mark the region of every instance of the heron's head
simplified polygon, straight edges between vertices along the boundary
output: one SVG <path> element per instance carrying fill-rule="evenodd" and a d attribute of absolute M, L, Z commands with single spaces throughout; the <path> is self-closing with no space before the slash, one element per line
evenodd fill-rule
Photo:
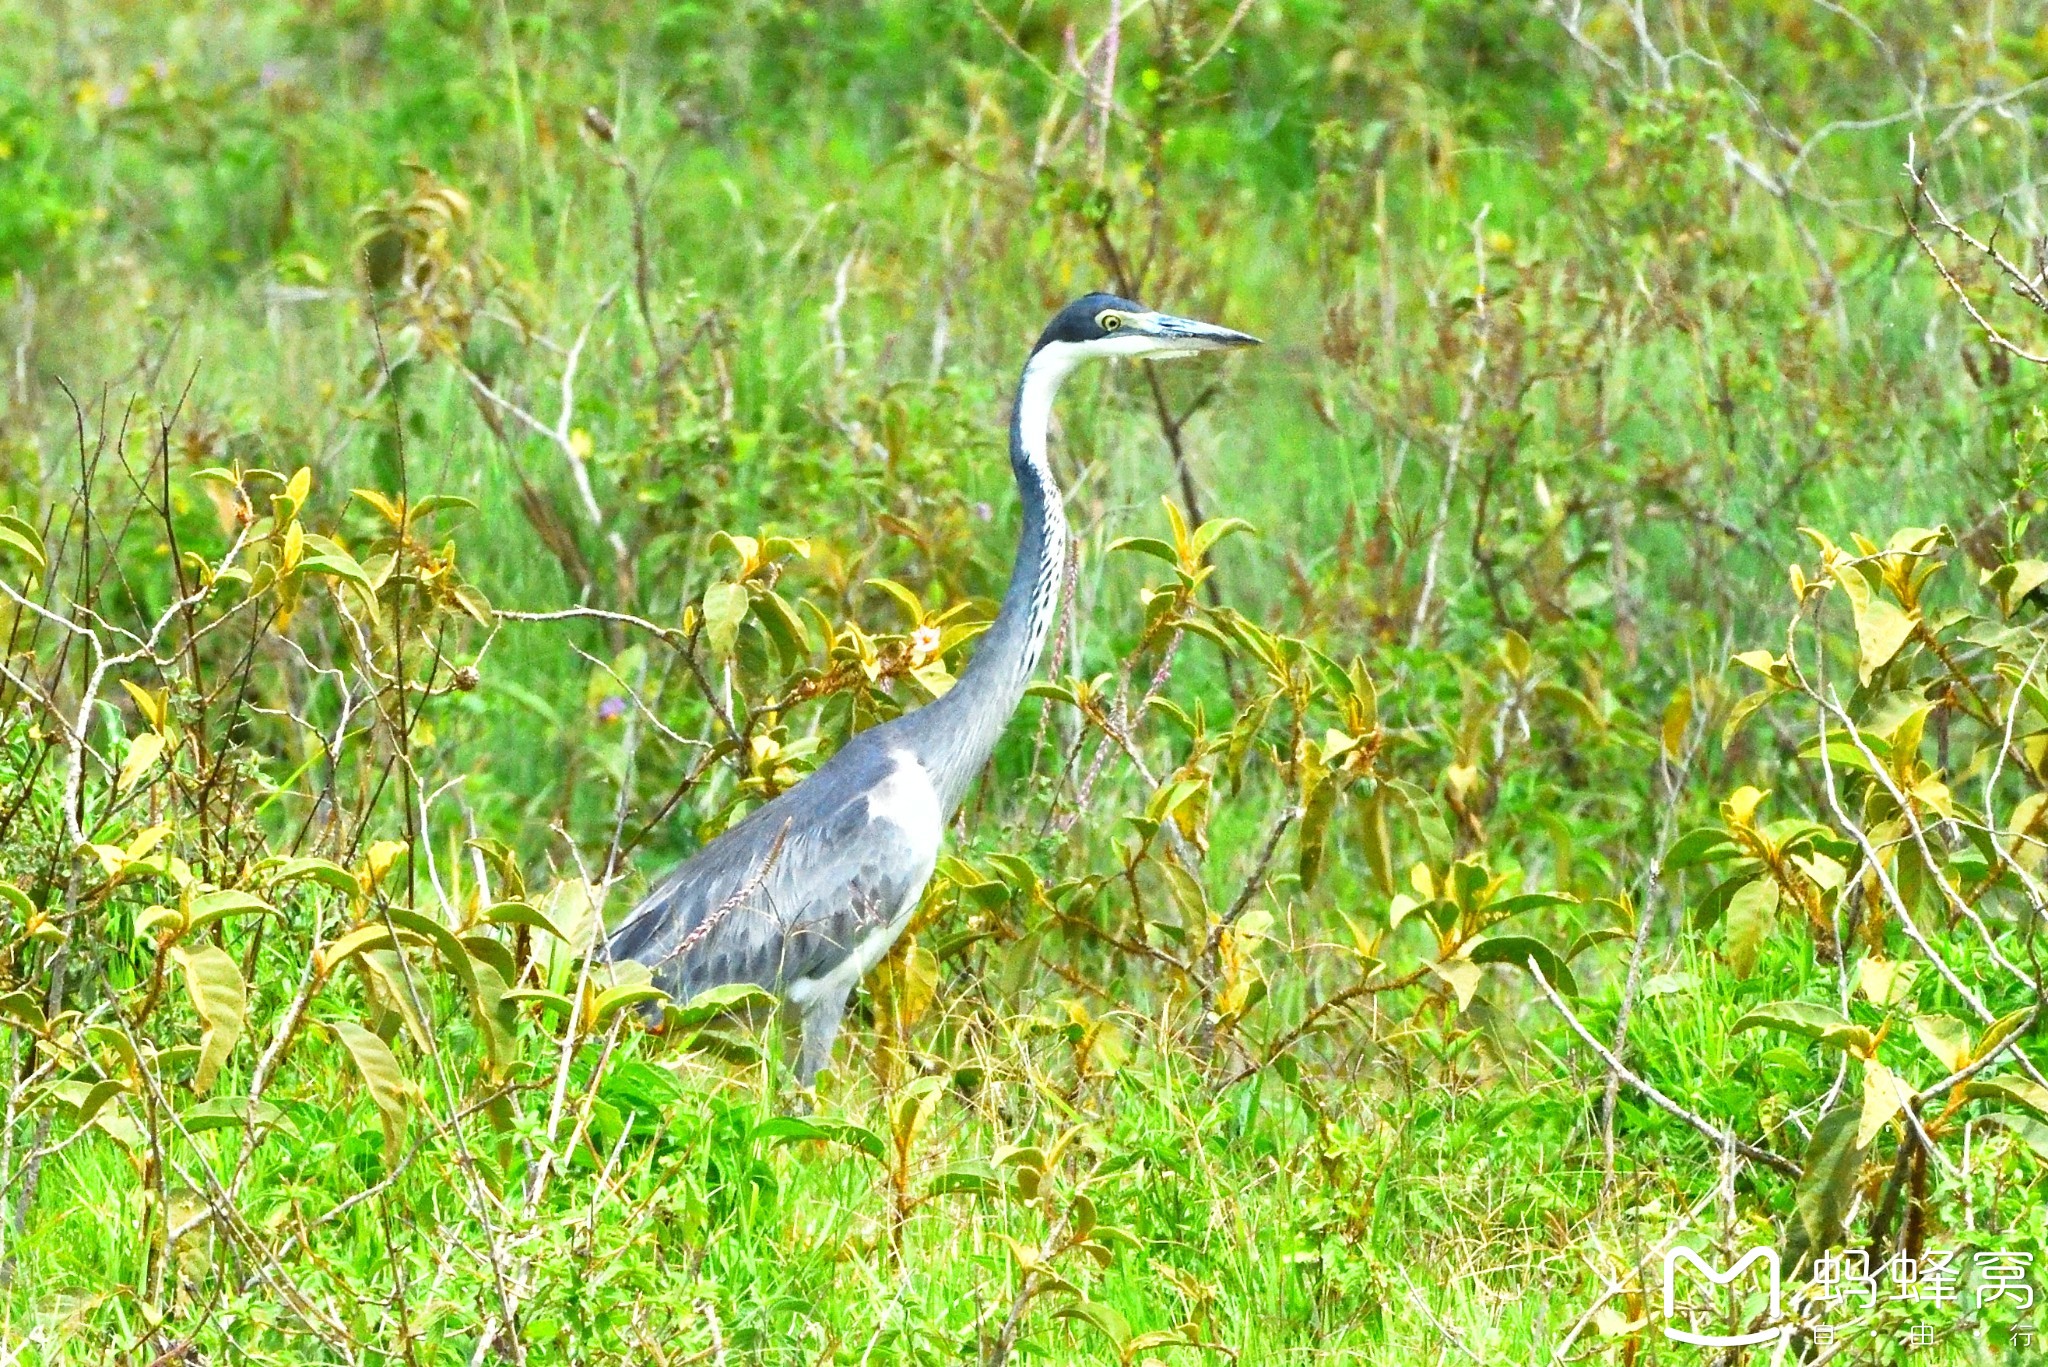
<path fill-rule="evenodd" d="M 1097 293 L 1082 297 L 1062 309 L 1047 326 L 1034 349 L 1034 356 L 1052 349 L 1069 364 L 1100 357 L 1168 359 L 1206 352 L 1260 345 L 1260 339 L 1229 328 L 1151 310 L 1141 304 L 1109 294 Z"/>

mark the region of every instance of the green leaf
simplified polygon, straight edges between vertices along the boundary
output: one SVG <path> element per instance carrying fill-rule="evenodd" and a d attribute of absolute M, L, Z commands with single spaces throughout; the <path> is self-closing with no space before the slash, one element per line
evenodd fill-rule
<path fill-rule="evenodd" d="M 521 925 L 540 930 L 566 943 L 571 938 L 542 911 L 528 902 L 514 899 L 496 903 L 485 911 L 484 919 L 492 925 Z"/>
<path fill-rule="evenodd" d="M 387 1166 L 395 1164 L 415 1089 L 404 1077 L 395 1054 L 380 1037 L 353 1021 L 329 1022 L 329 1028 L 344 1045 L 380 1114 L 387 1143 L 385 1155 Z"/>
<path fill-rule="evenodd" d="M 1179 557 L 1173 546 L 1158 538 L 1138 536 L 1120 538 L 1110 543 L 1107 549 L 1111 552 L 1128 551 L 1151 556 L 1178 567 Z"/>
<path fill-rule="evenodd" d="M 284 1120 L 284 1111 L 271 1103 L 239 1097 L 218 1097 L 199 1103 L 180 1115 L 180 1123 L 188 1132 L 199 1133 L 217 1129 L 252 1130 L 268 1129 Z"/>
<path fill-rule="evenodd" d="M 1844 1104 L 1829 1111 L 1816 1123 L 1804 1154 L 1801 1177 L 1794 1193 L 1798 1219 L 1789 1223 L 1780 1257 L 1787 1275 L 1796 1279 L 1808 1263 L 1839 1241 L 1861 1169 L 1864 1151 L 1856 1142 L 1861 1107 Z"/>
<path fill-rule="evenodd" d="M 986 1159 L 970 1158 L 949 1165 L 934 1176 L 927 1185 L 925 1195 L 964 1194 L 992 1197 L 1001 1197 L 1005 1188 L 1001 1177 Z"/>
<path fill-rule="evenodd" d="M 1935 1014 L 1916 1016 L 1912 1022 L 1915 1034 L 1921 1043 L 1949 1073 L 1960 1072 L 1973 1058 L 1969 1030 L 1964 1023 L 1948 1015 Z"/>
<path fill-rule="evenodd" d="M 1706 827 L 1690 832 L 1674 843 L 1663 862 L 1662 868 L 1666 873 L 1723 859 L 1742 853 L 1730 833 L 1719 827 Z"/>
<path fill-rule="evenodd" d="M 1964 1096 L 1969 1099 L 1993 1099 L 2008 1103 L 2026 1106 L 2044 1117 L 2048 1117 L 2048 1089 L 2024 1077 L 2000 1077 L 1987 1079 L 1979 1077 L 1971 1080 L 1964 1085 Z"/>
<path fill-rule="evenodd" d="M 1531 937 L 1518 935 L 1487 936 L 1469 946 L 1466 955 L 1474 964 L 1504 963 L 1525 969 L 1533 957 L 1543 975 L 1561 995 L 1577 996 L 1575 980 L 1564 958 L 1548 945 Z"/>
<path fill-rule="evenodd" d="M 367 951 L 355 957 L 356 966 L 366 980 L 376 1004 L 395 1013 L 419 1050 L 424 1054 L 434 1050 L 437 1036 L 428 1014 L 432 1010 L 433 995 L 422 991 L 416 968 L 395 946 Z"/>
<path fill-rule="evenodd" d="M 816 1140 L 841 1143 L 878 1161 L 886 1161 L 887 1148 L 883 1138 L 871 1130 L 848 1121 L 830 1118 L 779 1116 L 764 1121 L 752 1131 L 756 1139 L 779 1143 L 793 1143 Z"/>
<path fill-rule="evenodd" d="M 517 978 L 517 967 L 511 948 L 487 932 L 475 930 L 457 937 L 474 964 L 488 967 L 496 972 L 501 983 L 509 983 Z"/>
<path fill-rule="evenodd" d="M 40 1033 L 47 1028 L 47 1021 L 39 1001 L 29 991 L 17 990 L 0 996 L 0 1019 L 9 1020 L 36 1033 Z"/>
<path fill-rule="evenodd" d="M 1489 903 L 1484 909 L 1492 919 L 1504 919 L 1522 912 L 1556 906 L 1577 905 L 1578 899 L 1569 895 L 1553 892 L 1538 892 L 1515 895 Z"/>
<path fill-rule="evenodd" d="M 1106 1303 L 1083 1299 L 1068 1302 L 1055 1312 L 1055 1319 L 1074 1320 L 1090 1324 L 1108 1338 L 1118 1355 L 1122 1355 L 1131 1338 L 1130 1326 L 1122 1313 Z"/>
<path fill-rule="evenodd" d="M 1575 937 L 1565 954 L 1566 961 L 1574 960 L 1581 954 L 1601 944 L 1619 940 L 1631 940 L 1633 935 L 1621 928 L 1609 926 L 1590 929 Z"/>
<path fill-rule="evenodd" d="M 1824 752 L 1831 765 L 1872 773 L 1876 771 L 1862 750 L 1849 740 L 1830 740 L 1823 746 L 1819 741 L 1809 742 L 1798 753 L 1799 759 L 1817 760 Z M 1873 752 L 1881 756 L 1885 753 L 1875 738 L 1865 738 Z"/>
<path fill-rule="evenodd" d="M 1316 783 L 1305 804 L 1299 838 L 1298 872 L 1303 892 L 1312 891 L 1319 876 L 1325 856 L 1327 831 L 1334 809 L 1339 784 L 1333 776 L 1326 775 Z"/>
<path fill-rule="evenodd" d="M 333 861 L 319 858 L 289 858 L 259 870 L 261 876 L 273 887 L 296 881 L 309 880 L 352 896 L 360 894 L 361 887 L 354 874 Z"/>
<path fill-rule="evenodd" d="M 689 1052 L 706 1054 L 732 1065 L 750 1068 L 760 1063 L 764 1057 L 762 1050 L 753 1040 L 727 1030 L 707 1027 L 698 1029 L 684 1046 Z"/>
<path fill-rule="evenodd" d="M 594 1025 L 602 1027 L 620 1010 L 653 1002 L 666 1002 L 669 995 L 660 988 L 645 984 L 615 986 L 601 993 L 596 1001 Z"/>
<path fill-rule="evenodd" d="M 1751 715 L 1778 695 L 1776 689 L 1766 688 L 1748 694 L 1735 704 L 1722 728 L 1721 735 L 1723 747 L 1728 747 L 1734 737 Z"/>
<path fill-rule="evenodd" d="M 459 584 L 451 591 L 456 603 L 470 618 L 485 627 L 495 626 L 497 620 L 495 611 L 486 595 L 476 586 L 469 584 Z"/>
<path fill-rule="evenodd" d="M 706 644 L 715 660 L 723 660 L 731 655 L 736 644 L 739 629 L 746 617 L 751 602 L 746 587 L 738 583 L 719 582 L 707 587 L 702 600 L 703 628 Z"/>
<path fill-rule="evenodd" d="M 938 1097 L 945 1084 L 944 1077 L 924 1076 L 911 1081 L 897 1095 L 892 1104 L 890 1133 L 899 1154 L 907 1155 L 929 1121 L 935 1109 Z"/>
<path fill-rule="evenodd" d="M 346 552 L 338 549 L 305 556 L 295 568 L 299 574 L 312 573 L 342 578 L 360 587 L 367 594 L 375 592 L 375 584 L 362 565 Z"/>
<path fill-rule="evenodd" d="M 74 1097 L 60 1097 L 74 1108 L 74 1123 L 80 1126 L 89 1125 L 103 1107 L 115 1097 L 129 1089 L 126 1081 L 115 1079 L 100 1079 L 84 1089 Z"/>
<path fill-rule="evenodd" d="M 1426 790 L 1407 780 L 1390 778 L 1383 781 L 1383 787 L 1401 800 L 1409 809 L 1416 823 L 1428 862 L 1435 867 L 1447 866 L 1452 860 L 1454 852 L 1449 829 L 1437 799 Z"/>
<path fill-rule="evenodd" d="M 1226 537 L 1240 533 L 1256 534 L 1256 530 L 1250 522 L 1238 517 L 1221 517 L 1205 521 L 1194 532 L 1191 539 L 1191 548 L 1194 558 L 1199 561 L 1206 556 L 1210 549 Z"/>
<path fill-rule="evenodd" d="M 1722 919 L 1729 902 L 1736 891 L 1757 875 L 1763 866 L 1760 861 L 1745 859 L 1735 864 L 1733 873 L 1701 899 L 1694 909 L 1691 918 L 1693 929 L 1704 932 Z"/>
<path fill-rule="evenodd" d="M 203 1026 L 199 1060 L 193 1083 L 196 1092 L 208 1091 L 244 1030 L 248 994 L 237 963 L 223 948 L 211 945 L 192 952 L 174 950 L 171 955 L 185 975 L 188 992 Z"/>
<path fill-rule="evenodd" d="M 137 916 L 134 925 L 134 934 L 139 939 L 147 939 L 160 926 L 168 924 L 173 929 L 169 939 L 173 941 L 183 936 L 187 928 L 186 919 L 183 912 L 174 907 L 152 906 Z"/>
<path fill-rule="evenodd" d="M 533 1003 L 546 1007 L 559 1019 L 566 1019 L 573 1011 L 574 1005 L 566 995 L 538 988 L 519 988 L 506 991 L 501 995 L 502 1002 L 513 1005 Z"/>
<path fill-rule="evenodd" d="M 2008 1037 L 2027 1024 L 2035 1009 L 2028 1007 L 2014 1011 L 1992 1023 L 1978 1041 L 1968 1061 L 1975 1062 L 1992 1054 Z"/>
<path fill-rule="evenodd" d="M 474 510 L 478 505 L 466 497 L 449 494 L 430 494 L 407 506 L 407 522 L 415 522 L 436 512 L 451 508 Z"/>
<path fill-rule="evenodd" d="M 798 614 L 780 595 L 772 590 L 762 590 L 754 601 L 760 623 L 776 647 L 781 664 L 785 671 L 793 669 L 810 655 L 812 647 L 808 631 Z"/>
<path fill-rule="evenodd" d="M 1391 897 L 1396 888 L 1394 861 L 1391 833 L 1386 814 L 1387 796 L 1384 785 L 1375 785 L 1372 792 L 1359 807 L 1359 834 L 1368 862 L 1382 895 Z"/>
<path fill-rule="evenodd" d="M 505 1001 L 506 979 L 492 962 L 478 958 L 472 965 L 478 981 L 478 1008 L 476 1014 L 484 1035 L 489 1068 L 493 1077 L 500 1077 L 513 1058 L 517 1023 L 516 1012 L 513 1005 Z"/>
<path fill-rule="evenodd" d="M 670 1028 L 685 1029 L 706 1024 L 722 1016 L 748 1014 L 757 1010 L 772 1008 L 778 1004 L 778 998 L 755 984 L 737 983 L 722 985 L 708 989 L 668 1012 L 667 1019 Z"/>
<path fill-rule="evenodd" d="M 924 605 L 915 592 L 895 580 L 884 578 L 871 578 L 865 581 L 868 585 L 880 589 L 894 599 L 904 610 L 913 625 L 921 623 L 925 615 Z"/>
<path fill-rule="evenodd" d="M 321 948 L 317 954 L 316 962 L 322 974 L 331 974 L 351 957 L 380 948 L 388 948 L 395 944 L 396 940 L 390 928 L 380 924 L 370 924 L 355 928 Z"/>
<path fill-rule="evenodd" d="M 190 917 L 185 933 L 200 930 L 228 916 L 254 912 L 267 912 L 274 909 L 261 898 L 241 890 L 223 889 L 197 895 L 192 899 Z"/>
<path fill-rule="evenodd" d="M 14 552 L 30 562 L 39 577 L 47 572 L 48 564 L 41 535 L 31 524 L 12 514 L 0 514 L 0 547 Z"/>
<path fill-rule="evenodd" d="M 2027 1115 L 2013 1112 L 1998 1112 L 1983 1117 L 1978 1121 L 1979 1125 L 1993 1124 L 2005 1128 L 2021 1138 L 2042 1162 L 2048 1163 L 2048 1125 Z"/>
<path fill-rule="evenodd" d="M 1854 1023 L 1833 1008 L 1808 1002 L 1784 1001 L 1766 1004 L 1749 1010 L 1731 1026 L 1731 1034 L 1758 1028 L 1773 1028 L 1858 1054 L 1868 1053 L 1875 1040 L 1869 1030 Z"/>
<path fill-rule="evenodd" d="M 36 913 L 37 908 L 27 894 L 11 883 L 0 882 L 0 902 L 3 902 L 25 921 Z"/>
<path fill-rule="evenodd" d="M 408 908 L 392 907 L 386 913 L 393 925 L 420 935 L 432 944 L 444 964 L 456 974 L 469 997 L 474 1001 L 477 996 L 478 988 L 469 953 L 451 930 L 437 920 Z"/>
<path fill-rule="evenodd" d="M 1775 880 L 1766 874 L 1752 880 L 1737 890 L 1729 900 L 1727 911 L 1727 953 L 1731 969 L 1739 979 L 1746 979 L 1754 973 L 1763 945 L 1775 929 L 1780 890 Z"/>

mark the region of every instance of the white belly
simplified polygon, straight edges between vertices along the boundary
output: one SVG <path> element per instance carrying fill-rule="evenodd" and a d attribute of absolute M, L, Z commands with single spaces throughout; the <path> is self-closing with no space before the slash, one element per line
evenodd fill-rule
<path fill-rule="evenodd" d="M 918 853 L 927 870 L 935 861 L 943 833 L 943 818 L 937 793 L 926 771 L 909 753 L 900 751 L 894 754 L 895 764 L 888 777 L 866 796 L 870 821 L 885 821 L 898 828 Z"/>
<path fill-rule="evenodd" d="M 912 849 L 918 863 L 902 905 L 889 909 L 887 920 L 870 928 L 851 945 L 848 955 L 825 974 L 791 981 L 786 998 L 801 1010 L 816 1002 L 836 1003 L 844 1000 L 901 936 L 931 875 L 943 837 L 943 820 L 938 796 L 923 767 L 907 752 L 896 752 L 896 763 L 887 779 L 867 795 L 870 822 L 887 822 Z"/>

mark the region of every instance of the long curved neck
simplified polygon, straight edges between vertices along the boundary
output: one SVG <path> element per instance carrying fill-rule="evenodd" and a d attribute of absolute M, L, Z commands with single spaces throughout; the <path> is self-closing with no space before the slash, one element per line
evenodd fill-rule
<path fill-rule="evenodd" d="M 1011 579 L 995 621 L 978 640 L 970 662 L 947 693 L 906 719 L 914 733 L 913 748 L 935 784 L 944 814 L 950 817 L 998 742 L 1036 668 L 1057 610 L 1064 578 L 1067 528 L 1062 499 L 1047 458 L 1047 435 L 1054 396 L 1080 359 L 1059 342 L 1037 350 L 1022 373 L 1013 409 L 1010 434 L 1011 463 L 1022 506 L 1022 524 Z"/>

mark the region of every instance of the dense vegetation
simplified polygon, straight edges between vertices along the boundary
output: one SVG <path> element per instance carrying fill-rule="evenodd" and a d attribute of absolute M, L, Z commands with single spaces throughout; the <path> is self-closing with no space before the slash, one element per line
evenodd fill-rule
<path fill-rule="evenodd" d="M 2041 932 L 2048 833 L 2048 553 L 2041 540 L 2048 337 L 2037 141 L 2048 119 L 2048 6 L 1883 0 L 939 1 L 146 5 L 0 0 L 0 1058 L 0 1358 L 56 1362 L 1694 1362 L 1663 1330 L 1794 1329 L 1723 1361 L 2032 1361 L 2048 1140 Z M 1262 334 L 1268 346 L 1220 365 L 1101 368 L 1068 386 L 1056 442 L 1079 558 L 1047 670 L 964 812 L 911 933 L 869 979 L 818 1096 L 796 1096 L 780 1035 L 743 992 L 660 1007 L 642 972 L 583 954 L 656 874 L 870 724 L 945 689 L 1007 576 L 1016 516 L 1003 444 L 1009 383 L 1045 315 L 1097 286 Z M 1658 1274 L 1675 1245 L 1723 1265 L 1757 1245 L 1783 1257 L 1784 1321 L 1750 1282 L 1666 1311 Z M 1842 1294 L 1845 1252 L 1878 1269 L 1951 1268 L 1953 1297 Z"/>

